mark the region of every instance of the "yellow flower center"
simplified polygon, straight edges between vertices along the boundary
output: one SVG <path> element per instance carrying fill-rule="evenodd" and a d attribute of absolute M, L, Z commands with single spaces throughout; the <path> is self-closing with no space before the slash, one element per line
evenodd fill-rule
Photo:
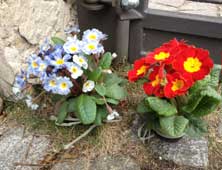
<path fill-rule="evenodd" d="M 60 85 L 62 89 L 66 89 L 67 88 L 67 84 L 64 82 L 62 83 L 60 84 L 62 85 Z"/>
<path fill-rule="evenodd" d="M 64 64 L 64 60 L 62 59 L 57 59 L 56 63 L 57 65 L 61 65 Z"/>
<path fill-rule="evenodd" d="M 161 81 L 158 75 L 156 75 L 155 80 L 154 79 L 151 83 L 153 87 L 154 87 L 160 84 Z"/>
<path fill-rule="evenodd" d="M 72 52 L 76 52 L 77 51 L 77 47 L 75 46 L 71 46 L 70 49 Z"/>
<path fill-rule="evenodd" d="M 35 68 L 39 67 L 38 66 L 38 65 L 34 60 L 32 63 L 32 67 Z"/>
<path fill-rule="evenodd" d="M 85 87 L 89 87 L 90 83 L 88 82 L 86 82 L 85 85 Z"/>
<path fill-rule="evenodd" d="M 95 34 L 91 34 L 90 36 L 89 34 L 89 39 L 92 40 L 96 40 L 96 38 L 97 38 Z"/>
<path fill-rule="evenodd" d="M 82 63 L 85 61 L 81 58 L 79 58 L 79 62 Z"/>
<path fill-rule="evenodd" d="M 175 79 L 177 80 L 173 81 L 173 84 L 171 88 L 172 91 L 176 91 L 179 90 L 184 87 L 184 81 L 182 80 Z"/>
<path fill-rule="evenodd" d="M 75 67 L 72 68 L 72 73 L 77 73 L 77 68 Z"/>
<path fill-rule="evenodd" d="M 185 70 L 190 73 L 191 73 L 199 71 L 202 65 L 202 63 L 198 58 L 190 57 L 188 58 L 187 59 L 184 63 L 183 65 Z"/>
<path fill-rule="evenodd" d="M 161 53 L 155 55 L 154 58 L 157 60 L 164 60 L 170 57 L 170 53 L 163 52 L 159 52 Z"/>
<path fill-rule="evenodd" d="M 49 85 L 54 87 L 55 85 L 56 87 L 56 81 L 54 80 L 50 80 L 49 83 Z"/>
<path fill-rule="evenodd" d="M 89 44 L 88 47 L 90 50 L 94 50 L 95 49 L 95 45 L 93 44 Z"/>
<path fill-rule="evenodd" d="M 147 67 L 145 66 L 141 66 L 140 69 L 138 69 L 136 74 L 139 75 L 146 73 Z"/>

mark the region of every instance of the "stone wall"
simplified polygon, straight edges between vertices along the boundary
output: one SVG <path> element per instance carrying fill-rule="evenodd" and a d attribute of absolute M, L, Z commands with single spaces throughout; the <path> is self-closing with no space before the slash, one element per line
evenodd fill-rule
<path fill-rule="evenodd" d="M 158 9 L 168 11 L 180 12 L 185 13 L 202 15 L 216 17 L 222 17 L 222 4 L 217 4 L 201 2 L 197 2 L 188 0 L 149 0 L 149 4 L 148 7 L 152 9 Z"/>
<path fill-rule="evenodd" d="M 19 71 L 25 60 L 32 52 L 34 52 L 41 42 L 47 37 L 54 35 L 64 36 L 64 29 L 68 24 L 72 24 L 76 21 L 75 4 L 75 0 L 65 0 L 67 1 L 59 0 L 0 0 L 0 60 L 1 64 L 0 71 L 0 93 L 7 97 L 11 95 L 11 86 L 14 80 L 15 74 Z"/>

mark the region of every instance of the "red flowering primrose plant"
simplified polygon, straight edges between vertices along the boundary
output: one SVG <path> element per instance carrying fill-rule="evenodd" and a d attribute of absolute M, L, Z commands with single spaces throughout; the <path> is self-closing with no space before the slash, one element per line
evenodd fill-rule
<path fill-rule="evenodd" d="M 222 99 L 221 95 L 217 91 L 221 67 L 220 65 L 214 65 L 207 50 L 186 44 L 186 42 L 174 39 L 148 53 L 147 56 L 141 58 L 135 61 L 133 69 L 128 72 L 128 78 L 130 82 L 134 82 L 140 79 L 143 83 L 143 88 L 147 96 L 138 106 L 137 111 L 147 118 L 147 128 L 153 129 L 158 133 L 170 138 L 174 138 L 182 136 L 186 133 L 192 136 L 200 136 L 207 131 L 207 125 L 201 118 L 215 110 L 221 101 Z"/>

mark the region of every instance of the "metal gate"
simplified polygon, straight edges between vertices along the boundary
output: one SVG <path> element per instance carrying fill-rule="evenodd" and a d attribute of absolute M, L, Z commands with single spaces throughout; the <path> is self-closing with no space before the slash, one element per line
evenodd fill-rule
<path fill-rule="evenodd" d="M 184 39 L 190 43 L 200 47 L 208 49 L 210 52 L 212 57 L 216 63 L 221 63 L 222 49 L 222 17 L 213 17 L 197 15 L 152 9 L 148 8 L 148 0 L 139 0 L 139 6 L 135 9 L 121 9 L 114 5 L 113 6 L 103 1 L 108 2 L 109 0 L 101 0 L 102 2 L 97 3 L 97 6 L 92 7 L 92 4 L 83 5 L 84 0 L 78 0 L 78 15 L 80 27 L 84 29 L 92 27 L 97 27 L 111 36 L 110 40 L 105 43 L 108 50 L 118 52 L 120 56 L 127 55 L 130 62 L 132 62 L 136 59 L 165 42 L 173 38 Z M 204 0 L 206 1 L 216 3 L 221 3 L 221 0 Z M 111 0 L 109 2 L 113 2 L 116 0 Z M 100 0 L 92 0 L 96 2 Z M 102 9 L 102 5 L 104 5 Z"/>

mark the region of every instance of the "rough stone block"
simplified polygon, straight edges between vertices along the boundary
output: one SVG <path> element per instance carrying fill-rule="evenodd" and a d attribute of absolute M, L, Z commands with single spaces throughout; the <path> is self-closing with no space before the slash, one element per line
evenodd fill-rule
<path fill-rule="evenodd" d="M 35 170 L 39 169 L 37 167 L 21 166 L 15 166 L 15 163 L 21 163 L 34 164 L 38 163 L 39 160 L 43 159 L 49 145 L 49 140 L 44 137 L 40 137 L 32 136 L 32 134 L 25 134 L 24 136 L 24 129 L 20 127 L 11 128 L 5 127 L 3 128 L 1 125 L 0 133 L 3 133 L 0 137 L 0 169 L 3 170 Z M 27 154 L 27 159 L 26 157 Z"/>
<path fill-rule="evenodd" d="M 200 139 L 192 139 L 186 136 L 181 139 L 175 142 L 168 142 L 155 137 L 156 138 L 152 138 L 152 139 L 149 146 L 151 147 L 154 152 L 155 153 L 156 153 L 161 157 L 166 160 L 170 160 L 179 165 L 183 165 L 200 168 L 207 167 L 208 163 L 208 143 L 207 139 L 204 138 Z"/>

